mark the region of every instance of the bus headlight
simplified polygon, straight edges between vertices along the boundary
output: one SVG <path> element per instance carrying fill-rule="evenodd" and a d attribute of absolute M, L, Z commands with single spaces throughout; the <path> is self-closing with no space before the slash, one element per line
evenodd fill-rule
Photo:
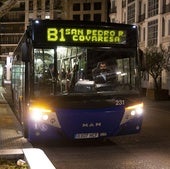
<path fill-rule="evenodd" d="M 130 112 L 130 115 L 133 116 L 138 115 L 142 115 L 143 113 L 143 103 L 139 104 L 127 107 L 127 108 L 125 109 L 127 114 L 128 113 Z"/>
<path fill-rule="evenodd" d="M 139 104 L 138 104 L 131 106 L 125 108 L 125 112 L 121 121 L 121 124 L 123 124 L 132 119 L 135 117 L 139 117 L 142 116 L 143 112 L 143 103 Z"/>
<path fill-rule="evenodd" d="M 48 119 L 48 114 L 52 111 L 49 109 L 42 108 L 36 107 L 30 107 L 29 109 L 30 115 L 32 120 L 36 121 L 36 122 L 44 120 L 43 121 L 49 120 Z"/>

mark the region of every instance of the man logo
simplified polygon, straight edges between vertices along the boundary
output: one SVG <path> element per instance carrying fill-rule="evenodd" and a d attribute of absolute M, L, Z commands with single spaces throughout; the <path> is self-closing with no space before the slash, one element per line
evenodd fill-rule
<path fill-rule="evenodd" d="M 101 122 L 97 122 L 95 123 L 82 123 L 82 127 L 85 128 L 85 127 L 88 128 L 97 127 L 101 127 L 102 125 L 102 123 Z"/>

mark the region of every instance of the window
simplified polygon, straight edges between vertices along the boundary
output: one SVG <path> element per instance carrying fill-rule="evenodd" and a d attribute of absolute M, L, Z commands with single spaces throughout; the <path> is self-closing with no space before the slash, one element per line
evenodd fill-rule
<path fill-rule="evenodd" d="M 80 15 L 73 15 L 73 20 L 81 21 L 80 20 Z"/>
<path fill-rule="evenodd" d="M 117 9 L 116 6 L 115 1 L 112 1 L 111 6 L 111 12 L 116 13 L 117 12 L 116 9 Z"/>
<path fill-rule="evenodd" d="M 114 17 L 113 19 L 112 17 L 111 21 L 112 23 L 116 22 Z"/>
<path fill-rule="evenodd" d="M 99 22 L 101 22 L 101 14 L 94 14 L 94 21 Z"/>
<path fill-rule="evenodd" d="M 94 10 L 101 10 L 101 2 L 95 2 L 94 5 Z"/>
<path fill-rule="evenodd" d="M 50 10 L 50 2 L 47 0 L 45 2 L 45 6 L 46 10 Z"/>
<path fill-rule="evenodd" d="M 134 1 L 135 0 L 128 0 L 128 4 Z"/>
<path fill-rule="evenodd" d="M 83 16 L 83 20 L 86 21 L 90 21 L 90 14 L 84 14 Z"/>
<path fill-rule="evenodd" d="M 150 17 L 154 16 L 158 14 L 158 0 L 148 0 L 148 17 Z"/>
<path fill-rule="evenodd" d="M 61 9 L 62 8 L 61 4 L 61 0 L 54 0 L 54 4 L 53 9 Z"/>
<path fill-rule="evenodd" d="M 146 32 L 144 27 L 143 30 L 143 41 L 145 41 L 145 32 Z"/>
<path fill-rule="evenodd" d="M 126 0 L 122 0 L 122 8 L 126 7 Z"/>
<path fill-rule="evenodd" d="M 123 22 L 126 23 L 126 12 L 124 12 L 123 16 L 124 18 L 123 17 Z"/>
<path fill-rule="evenodd" d="M 8 21 L 7 22 L 11 21 L 14 22 L 19 22 L 17 21 L 22 22 L 26 21 L 25 20 L 25 14 L 24 13 L 12 12 L 13 13 L 9 13 L 5 15 L 1 18 L 1 21 L 6 21 L 4 22 Z"/>
<path fill-rule="evenodd" d="M 141 26 L 138 26 L 138 31 L 139 29 L 138 33 L 139 31 L 139 43 L 141 40 Z"/>
<path fill-rule="evenodd" d="M 166 13 L 166 7 L 167 9 L 166 0 L 162 0 L 164 1 L 161 3 L 163 3 L 162 7 L 163 13 Z"/>
<path fill-rule="evenodd" d="M 91 8 L 91 4 L 89 3 L 83 3 L 83 10 L 90 10 Z"/>
<path fill-rule="evenodd" d="M 41 2 L 39 1 L 37 1 L 37 9 L 40 10 L 41 10 Z"/>
<path fill-rule="evenodd" d="M 168 20 L 168 35 L 170 35 L 170 20 Z"/>
<path fill-rule="evenodd" d="M 139 15 L 142 14 L 142 2 L 140 0 L 139 5 Z"/>
<path fill-rule="evenodd" d="M 78 3 L 74 3 L 73 6 L 73 11 L 80 11 L 80 4 Z"/>
<path fill-rule="evenodd" d="M 25 9 L 25 2 L 21 2 L 20 5 L 20 9 Z"/>
<path fill-rule="evenodd" d="M 131 4 L 133 5 L 128 6 L 128 11 L 127 18 L 127 22 L 130 24 L 135 22 L 135 3 Z"/>
<path fill-rule="evenodd" d="M 166 19 L 162 18 L 162 36 L 165 36 L 165 20 Z"/>
<path fill-rule="evenodd" d="M 148 23 L 148 46 L 157 45 L 158 30 L 158 20 L 157 19 L 149 22 Z"/>
<path fill-rule="evenodd" d="M 144 21 L 145 17 L 145 13 L 146 5 L 144 4 L 142 4 L 141 0 L 139 3 L 139 20 L 137 21 L 141 22 Z M 143 7 L 143 8 L 142 9 L 142 7 Z"/>
<path fill-rule="evenodd" d="M 144 16 L 146 19 L 146 4 L 144 4 Z"/>
<path fill-rule="evenodd" d="M 0 26 L 0 32 L 3 33 L 14 33 L 12 32 L 19 33 L 23 33 L 24 29 L 24 24 L 13 24 L 7 25 L 9 24 L 4 24 Z"/>
<path fill-rule="evenodd" d="M 29 2 L 29 10 L 33 10 L 33 1 L 31 0 Z"/>
<path fill-rule="evenodd" d="M 19 41 L 21 37 L 21 35 L 17 35 L 13 36 L 14 35 L 7 35 L 9 36 L 2 35 L 0 41 L 0 43 L 5 44 L 18 44 Z"/>

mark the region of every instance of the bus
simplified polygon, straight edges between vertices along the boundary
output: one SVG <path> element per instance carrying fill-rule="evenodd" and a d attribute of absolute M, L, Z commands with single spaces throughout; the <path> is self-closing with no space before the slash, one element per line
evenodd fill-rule
<path fill-rule="evenodd" d="M 142 127 L 143 111 L 143 105 L 140 82 L 141 78 L 140 74 L 142 61 L 138 51 L 138 31 L 137 26 L 133 25 L 113 23 L 104 23 L 64 20 L 32 20 L 20 42 L 14 52 L 12 67 L 12 78 L 11 82 L 12 94 L 16 115 L 23 127 L 24 137 L 31 141 L 50 140 L 60 140 L 64 139 L 69 140 L 95 139 L 110 138 L 115 136 L 139 133 Z"/>

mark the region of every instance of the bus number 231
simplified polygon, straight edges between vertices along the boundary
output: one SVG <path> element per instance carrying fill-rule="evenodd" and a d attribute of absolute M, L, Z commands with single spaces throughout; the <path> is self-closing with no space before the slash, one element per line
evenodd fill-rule
<path fill-rule="evenodd" d="M 117 106 L 121 105 L 125 105 L 125 100 L 120 99 L 116 99 L 118 100 L 115 100 L 115 105 Z"/>

